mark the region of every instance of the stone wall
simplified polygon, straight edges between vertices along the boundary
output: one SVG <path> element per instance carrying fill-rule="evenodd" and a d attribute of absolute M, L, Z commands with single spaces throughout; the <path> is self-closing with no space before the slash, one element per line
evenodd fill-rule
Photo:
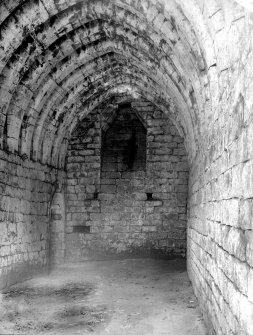
<path fill-rule="evenodd" d="M 67 223 L 66 252 L 69 259 L 83 259 L 113 257 L 135 255 L 139 256 L 147 255 L 168 257 L 169 256 L 185 256 L 186 248 L 186 210 L 188 171 L 187 159 L 182 139 L 166 115 L 147 101 L 137 101 L 132 103 L 131 107 L 123 106 L 101 127 L 95 112 L 82 121 L 82 127 L 76 131 L 70 143 L 67 160 Z M 133 163 L 129 165 L 129 146 L 133 140 L 133 133 L 136 138 L 136 156 Z"/>
<path fill-rule="evenodd" d="M 50 260 L 49 258 L 50 264 L 50 268 L 54 266 L 55 264 L 59 263 L 63 263 L 65 260 L 65 247 L 66 225 L 65 200 L 65 186 L 64 182 L 65 182 L 64 178 L 59 179 L 54 185 L 55 190 L 52 196 L 51 204 L 50 209 L 50 233 L 49 240 Z"/>
<path fill-rule="evenodd" d="M 100 204 L 95 194 L 100 190 L 100 163 L 101 133 L 98 120 L 96 114 L 91 112 L 88 117 L 84 119 L 82 123 L 75 132 L 70 142 L 66 166 L 67 170 L 66 189 L 66 255 L 67 259 L 82 259 L 86 246 L 94 235 L 90 234 L 83 234 L 82 229 L 90 229 L 85 227 L 90 225 L 90 219 L 95 221 L 95 216 L 100 214 Z"/>
<path fill-rule="evenodd" d="M 253 189 L 253 152 L 252 73 L 253 56 L 252 47 L 252 39 L 248 37 L 248 29 L 247 22 L 242 15 L 241 20 L 234 20 L 225 24 L 234 40 L 235 33 L 240 37 L 237 45 L 230 44 L 231 50 L 225 50 L 230 53 L 232 66 L 226 65 L 226 70 L 217 69 L 220 87 L 219 96 L 219 102 L 217 109 L 213 109 L 209 116 L 209 121 L 205 120 L 205 125 L 203 131 L 202 146 L 191 169 L 189 185 L 188 218 L 188 271 L 198 298 L 201 303 L 206 322 L 210 329 L 210 334 L 226 335 L 231 334 L 249 335 L 253 334 L 253 213 L 252 209 Z M 223 44 L 218 48 L 220 57 L 224 56 Z M 226 34 L 225 27 L 219 34 Z M 228 21 L 234 18 L 227 16 Z M 225 60 L 229 62 L 229 57 Z"/>
<path fill-rule="evenodd" d="M 253 84 L 252 5 L 247 0 L 177 1 L 157 0 L 138 1 L 126 0 L 109 1 L 99 0 L 89 2 L 77 0 L 27 1 L 14 1 L 2 0 L 0 7 L 0 147 L 5 150 L 54 167 L 63 167 L 68 139 L 84 116 L 119 93 L 143 96 L 152 101 L 163 111 L 168 111 L 184 138 L 191 166 L 188 209 L 188 269 L 195 290 L 204 310 L 206 320 L 215 334 L 252 335 L 252 291 L 252 188 L 253 133 L 252 128 Z M 82 258 L 88 244 L 94 247 L 97 234 L 92 232 L 101 215 L 101 201 L 95 194 L 100 193 L 100 155 L 101 135 L 94 124 L 83 139 L 72 139 L 68 165 L 69 169 L 67 189 L 68 210 L 67 219 L 67 243 L 73 250 L 73 255 Z M 23 190 L 32 195 L 31 184 L 45 185 L 37 171 L 52 171 L 38 164 L 26 163 L 17 158 L 6 163 L 13 156 L 3 155 L 3 181 L 8 180 L 8 186 L 3 182 L 1 207 L 3 215 L 1 237 L 8 245 L 2 244 L 1 249 L 4 273 L 16 262 L 14 255 L 28 255 L 32 239 L 30 231 L 20 234 L 29 240 L 22 253 L 15 249 L 11 229 L 17 225 L 12 222 L 27 214 L 24 203 L 31 203 L 32 213 L 39 213 L 40 209 L 35 206 L 33 199 L 21 197 L 17 183 L 22 182 L 22 173 L 30 172 Z M 179 178 L 185 180 L 185 171 L 177 171 Z M 55 214 L 55 227 L 59 225 L 57 207 Z M 86 229 L 90 224 L 91 233 L 76 233 Z M 169 179 L 167 175 L 162 185 L 166 185 Z M 28 220 L 18 227 L 30 225 Z M 20 170 L 25 169 L 20 175 L 14 175 Z M 165 172 L 172 171 L 168 165 Z"/>
<path fill-rule="evenodd" d="M 28 277 L 45 269 L 49 261 L 49 206 L 54 188 L 54 183 L 56 179 L 57 170 L 43 166 L 39 163 L 34 163 L 28 160 L 24 161 L 16 155 L 4 153 L 0 151 L 0 219 L 1 223 L 0 236 L 0 288 L 3 288 Z"/>
<path fill-rule="evenodd" d="M 210 329 L 210 334 L 239 334 L 248 335 L 253 334 L 253 251 L 252 216 L 252 160 L 248 160 L 249 156 L 245 139 L 252 137 L 252 125 L 243 130 L 239 137 L 235 138 L 221 155 L 217 153 L 219 137 L 214 145 L 216 153 L 208 152 L 209 156 L 203 156 L 203 159 L 208 160 L 210 165 L 205 168 L 205 162 L 199 157 L 191 171 L 190 184 L 190 194 L 188 206 L 188 271 L 198 297 L 201 303 L 207 323 Z"/>

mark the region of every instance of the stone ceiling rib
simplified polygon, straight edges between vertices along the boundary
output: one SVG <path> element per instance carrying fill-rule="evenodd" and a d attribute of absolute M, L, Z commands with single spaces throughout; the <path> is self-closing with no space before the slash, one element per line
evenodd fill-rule
<path fill-rule="evenodd" d="M 53 154 L 50 159 L 47 152 L 52 152 L 53 143 L 62 143 L 61 139 L 68 138 L 72 118 L 80 119 L 79 115 L 90 98 L 107 90 L 108 82 L 114 86 L 113 79 L 106 80 L 107 72 L 119 71 L 115 76 L 116 83 L 123 68 L 124 77 L 131 86 L 131 78 L 140 87 L 146 86 L 151 90 L 161 91 L 164 99 L 159 108 L 167 107 L 172 104 L 177 121 L 183 129 L 181 133 L 194 135 L 186 139 L 194 148 L 197 144 L 199 116 L 205 105 L 207 99 L 211 99 L 208 90 L 209 85 L 204 51 L 194 29 L 177 1 L 172 1 L 170 8 L 163 2 L 148 0 L 135 3 L 131 1 L 55 1 L 37 0 L 39 1 L 2 2 L 2 14 L 0 59 L 1 81 L 0 97 L 3 102 L 0 123 L 0 133 L 3 134 L 6 121 L 8 125 L 7 140 L 8 150 L 17 153 L 20 147 L 23 154 L 51 165 Z M 194 150 L 189 147 L 189 155 L 193 158 Z M 27 128 L 22 127 L 24 115 Z M 46 155 L 43 146 L 48 148 Z"/>

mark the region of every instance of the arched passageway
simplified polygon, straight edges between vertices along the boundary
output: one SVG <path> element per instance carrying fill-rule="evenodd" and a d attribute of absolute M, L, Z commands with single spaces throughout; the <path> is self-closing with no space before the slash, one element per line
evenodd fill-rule
<path fill-rule="evenodd" d="M 1 248 L 1 289 L 42 271 L 49 265 L 65 259 L 89 259 L 89 255 L 112 253 L 139 253 L 185 256 L 185 231 L 187 218 L 187 256 L 188 272 L 211 334 L 253 334 L 253 300 L 252 165 L 252 1 L 158 0 L 94 0 L 1 0 L 0 5 L 0 98 Z M 117 124 L 120 110 L 131 102 L 130 112 L 121 120 L 131 131 L 122 132 L 122 136 L 129 145 L 118 149 L 110 129 L 123 130 Z M 54 222 L 48 213 L 57 184 L 62 186 L 62 196 L 56 193 L 54 207 Z M 108 142 L 113 144 L 113 152 L 101 153 L 101 143 L 105 149 Z M 131 175 L 129 185 L 121 175 L 128 169 Z M 141 138 L 146 131 L 146 150 L 138 150 L 144 143 Z M 131 217 L 128 208 L 133 208 L 134 200 L 138 208 Z M 164 134 L 155 133 L 159 122 Z M 139 126 L 129 127 L 129 118 Z M 147 102 L 144 108 L 137 109 L 140 102 Z M 186 216 L 186 183 L 188 187 L 187 212 Z M 112 177 L 108 179 L 109 172 L 120 172 Z M 189 182 L 184 181 L 189 168 Z M 94 181 L 87 171 L 88 167 L 94 176 Z M 108 210 L 114 208 L 114 218 Z M 122 210 L 127 213 L 123 219 Z M 145 170 L 145 178 L 140 177 Z"/>

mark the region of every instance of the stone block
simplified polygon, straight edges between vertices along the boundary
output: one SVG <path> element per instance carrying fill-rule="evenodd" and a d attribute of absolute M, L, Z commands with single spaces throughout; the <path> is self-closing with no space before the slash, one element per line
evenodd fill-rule
<path fill-rule="evenodd" d="M 142 232 L 156 232 L 157 231 L 157 227 L 155 226 L 142 226 Z"/>
<path fill-rule="evenodd" d="M 114 231 L 117 232 L 121 232 L 119 233 L 125 232 L 125 233 L 129 232 L 129 227 L 125 225 L 119 224 L 115 225 L 114 226 Z"/>
<path fill-rule="evenodd" d="M 222 222 L 223 224 L 235 227 L 239 227 L 239 206 L 240 202 L 239 199 L 228 199 L 230 200 L 223 201 L 221 205 L 222 211 Z"/>
<path fill-rule="evenodd" d="M 188 164 L 185 162 L 181 162 L 180 164 L 180 162 L 176 164 L 175 169 L 176 171 L 185 172 L 183 171 L 188 171 L 189 169 Z"/>
<path fill-rule="evenodd" d="M 174 148 L 173 151 L 173 155 L 178 156 L 185 156 L 186 153 L 184 148 Z"/>
<path fill-rule="evenodd" d="M 79 223 L 79 222 L 87 220 L 89 217 L 86 213 L 82 213 L 78 212 L 80 213 L 73 212 L 71 217 L 72 219 L 72 221 L 78 221 L 78 225 Z"/>
<path fill-rule="evenodd" d="M 246 246 L 247 240 L 246 242 L 244 231 L 235 228 L 231 228 L 225 240 L 224 241 L 224 247 L 230 254 L 234 255 L 239 259 L 242 261 L 246 261 Z"/>
<path fill-rule="evenodd" d="M 253 231 L 247 231 L 245 232 L 246 244 L 246 260 L 248 264 L 252 267 L 253 267 Z"/>
<path fill-rule="evenodd" d="M 238 221 L 239 219 L 239 225 L 242 229 L 246 229 L 253 230 L 253 199 L 246 199 L 240 201 L 239 216 Z"/>
<path fill-rule="evenodd" d="M 131 224 L 129 227 L 129 232 L 133 232 L 139 234 L 137 233 L 141 233 L 142 229 L 141 225 L 137 225 Z M 139 235 L 137 235 L 137 238 L 139 238 Z"/>
<path fill-rule="evenodd" d="M 242 331 L 242 333 L 248 334 L 252 334 L 253 332 L 253 322 L 252 324 L 253 316 L 253 305 L 252 303 L 248 301 L 247 297 L 243 295 L 240 295 L 239 304 L 239 310 L 240 324 Z"/>
<path fill-rule="evenodd" d="M 141 202 L 146 200 L 147 198 L 146 193 L 144 193 L 134 192 L 132 195 L 133 199 L 135 199 L 137 201 L 141 201 Z"/>
<path fill-rule="evenodd" d="M 242 186 L 243 194 L 244 198 L 253 198 L 253 162 L 251 161 L 249 162 L 248 162 L 243 165 L 242 174 Z"/>
<path fill-rule="evenodd" d="M 248 279 L 247 294 L 248 297 L 250 302 L 253 303 L 253 268 L 250 268 L 249 272 L 248 273 Z"/>
<path fill-rule="evenodd" d="M 87 185 L 86 188 L 86 192 L 89 193 L 93 194 L 96 190 L 96 186 L 94 185 Z"/>
<path fill-rule="evenodd" d="M 107 178 L 103 178 L 102 180 L 101 178 L 101 185 L 115 185 L 116 183 L 116 179 L 112 178 L 111 179 Z"/>
<path fill-rule="evenodd" d="M 101 193 L 107 193 L 111 194 L 109 193 L 115 194 L 116 192 L 116 186 L 114 185 L 109 184 L 105 185 L 101 185 Z"/>

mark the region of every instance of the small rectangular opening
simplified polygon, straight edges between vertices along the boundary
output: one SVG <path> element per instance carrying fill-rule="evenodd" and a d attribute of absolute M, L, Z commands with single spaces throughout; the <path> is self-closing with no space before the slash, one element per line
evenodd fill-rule
<path fill-rule="evenodd" d="M 73 233 L 90 233 L 90 226 L 73 226 Z"/>
<path fill-rule="evenodd" d="M 150 193 L 146 193 L 147 197 L 147 201 L 152 201 L 153 199 L 153 194 L 149 192 Z"/>
<path fill-rule="evenodd" d="M 94 197 L 92 198 L 97 199 L 98 199 L 99 192 L 98 194 L 98 192 L 94 192 Z"/>

